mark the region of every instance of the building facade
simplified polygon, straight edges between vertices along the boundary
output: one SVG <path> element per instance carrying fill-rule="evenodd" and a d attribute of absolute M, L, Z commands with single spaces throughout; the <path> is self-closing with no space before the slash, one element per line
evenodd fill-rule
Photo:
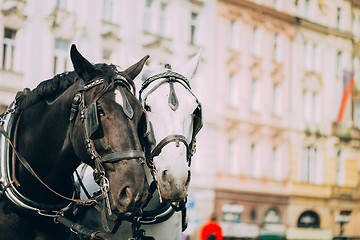
<path fill-rule="evenodd" d="M 147 54 L 151 56 L 148 64 L 154 68 L 169 62 L 175 70 L 179 68 L 194 56 L 202 48 L 201 61 L 196 76 L 191 82 L 192 90 L 202 104 L 204 126 L 197 138 L 197 151 L 192 162 L 192 179 L 189 197 L 188 214 L 190 219 L 189 232 L 212 213 L 214 204 L 214 193 L 213 189 L 215 172 L 216 150 L 215 116 L 212 110 L 216 100 L 213 96 L 215 89 L 215 65 L 216 61 L 212 49 L 215 49 L 215 28 L 208 26 L 215 26 L 216 20 L 216 0 L 205 1 L 199 0 L 135 0 L 131 1 L 103 0 L 0 0 L 0 29 L 1 43 L 0 54 L 1 58 L 0 73 L 0 113 L 4 111 L 7 105 L 13 101 L 17 92 L 26 87 L 32 89 L 37 86 L 40 82 L 51 78 L 56 74 L 73 69 L 69 55 L 71 43 L 75 43 L 80 51 L 86 58 L 95 63 L 102 62 L 112 63 L 124 68 L 130 66 L 128 56 L 139 59 Z"/>
<path fill-rule="evenodd" d="M 249 1 L 221 0 L 218 4 L 217 78 L 224 81 L 218 81 L 218 95 L 223 97 L 216 110 L 219 118 L 221 153 L 227 153 L 222 158 L 218 156 L 218 169 L 215 188 L 215 210 L 220 215 L 227 235 L 237 238 L 306 239 L 330 239 L 337 236 L 359 237 L 360 233 L 356 228 L 359 215 L 358 183 L 359 177 L 359 145 L 358 130 L 356 126 L 357 98 L 356 84 L 350 91 L 352 97 L 344 100 L 345 104 L 341 105 L 343 94 L 351 78 L 347 72 L 352 73 L 356 83 L 359 75 L 358 33 L 359 23 L 358 13 L 359 7 L 357 1 L 319 1 L 309 0 L 287 1 L 278 0 L 268 1 L 257 0 Z M 227 208 L 237 209 L 238 213 L 229 214 Z M 344 113 L 339 118 L 339 111 L 342 107 Z"/>
<path fill-rule="evenodd" d="M 139 58 L 150 54 L 149 66 L 159 66 L 169 62 L 175 70 L 202 49 L 202 56 L 197 75 L 191 83 L 194 92 L 202 103 L 203 108 L 204 126 L 197 139 L 197 152 L 192 163 L 192 178 L 188 201 L 189 228 L 185 233 L 198 240 L 197 229 L 215 211 L 227 238 L 244 239 L 266 238 L 281 239 L 330 239 L 336 236 L 360 237 L 356 224 L 360 219 L 359 191 L 360 105 L 360 43 L 360 6 L 358 1 L 352 0 L 138 0 L 130 1 L 104 0 L 0 0 L 0 57 L 0 113 L 14 99 L 16 92 L 26 87 L 33 88 L 42 81 L 51 78 L 58 73 L 72 69 L 69 53 L 70 45 L 74 42 L 83 54 L 93 62 L 111 62 L 125 68 L 129 65 L 126 54 Z M 349 82 L 344 71 L 354 74 L 354 84 L 343 106 L 343 115 L 339 118 L 342 99 Z M 345 224 L 340 228 L 341 220 Z"/>

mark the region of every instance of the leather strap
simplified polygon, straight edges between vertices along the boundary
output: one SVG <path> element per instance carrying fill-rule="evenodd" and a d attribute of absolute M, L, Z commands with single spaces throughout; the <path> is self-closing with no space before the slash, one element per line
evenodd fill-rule
<path fill-rule="evenodd" d="M 143 160 L 145 159 L 145 154 L 143 151 L 139 150 L 132 150 L 128 151 L 125 151 L 121 152 L 111 153 L 101 158 L 101 162 L 103 163 L 116 162 L 123 160 L 128 160 L 136 158 Z"/>
<path fill-rule="evenodd" d="M 159 155 L 162 150 L 162 148 L 166 146 L 168 144 L 172 142 L 183 142 L 185 145 L 187 149 L 189 149 L 189 145 L 185 136 L 181 135 L 174 134 L 176 135 L 170 135 L 161 140 L 151 152 L 150 155 L 151 158 L 153 158 Z"/>

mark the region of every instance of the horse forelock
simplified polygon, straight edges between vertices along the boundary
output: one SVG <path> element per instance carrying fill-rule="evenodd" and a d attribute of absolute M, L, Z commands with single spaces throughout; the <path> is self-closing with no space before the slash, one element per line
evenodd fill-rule
<path fill-rule="evenodd" d="M 94 64 L 95 69 L 102 71 L 104 75 L 105 80 L 105 84 L 104 88 L 108 90 L 109 86 L 113 86 L 115 85 L 114 81 L 115 79 L 115 75 L 120 74 L 121 76 L 125 77 L 126 80 L 134 90 L 134 92 L 136 91 L 136 87 L 134 82 L 125 72 L 121 71 L 121 67 L 113 64 L 111 64 L 109 65 L 104 63 Z"/>

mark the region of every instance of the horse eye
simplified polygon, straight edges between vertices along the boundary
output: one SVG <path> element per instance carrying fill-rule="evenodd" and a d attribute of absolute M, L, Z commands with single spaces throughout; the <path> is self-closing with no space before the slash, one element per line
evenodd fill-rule
<path fill-rule="evenodd" d="M 98 106 L 98 114 L 101 116 L 105 116 L 105 114 L 103 108 L 100 106 Z"/>
<path fill-rule="evenodd" d="M 151 107 L 149 105 L 145 105 L 144 108 L 147 112 L 151 112 Z"/>

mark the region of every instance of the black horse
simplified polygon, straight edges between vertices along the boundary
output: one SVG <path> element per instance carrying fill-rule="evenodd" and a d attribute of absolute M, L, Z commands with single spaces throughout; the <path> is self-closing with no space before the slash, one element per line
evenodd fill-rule
<path fill-rule="evenodd" d="M 114 65 L 100 64 L 93 65 L 81 55 L 73 44 L 70 54 L 75 71 L 63 73 L 39 84 L 33 91 L 18 93 L 16 105 L 12 111 L 7 111 L 1 118 L 3 126 L 6 114 L 15 120 L 6 126 L 13 145 L 6 145 L 3 137 L 2 146 L 8 146 L 1 158 L 8 156 L 14 160 L 10 161 L 2 159 L 1 164 L 1 185 L 2 193 L 0 203 L 0 239 L 67 239 L 70 231 L 61 224 L 56 224 L 60 216 L 67 216 L 73 207 L 70 203 L 86 205 L 102 203 L 107 216 L 120 216 L 125 213 L 138 211 L 146 201 L 148 190 L 143 164 L 144 155 L 139 137 L 146 126 L 146 116 L 140 103 L 134 95 L 135 88 L 133 80 L 141 71 L 148 55 L 121 73 Z M 82 161 L 90 165 L 95 169 L 94 177 L 102 189 L 98 196 L 88 201 L 74 200 L 73 172 Z"/>

